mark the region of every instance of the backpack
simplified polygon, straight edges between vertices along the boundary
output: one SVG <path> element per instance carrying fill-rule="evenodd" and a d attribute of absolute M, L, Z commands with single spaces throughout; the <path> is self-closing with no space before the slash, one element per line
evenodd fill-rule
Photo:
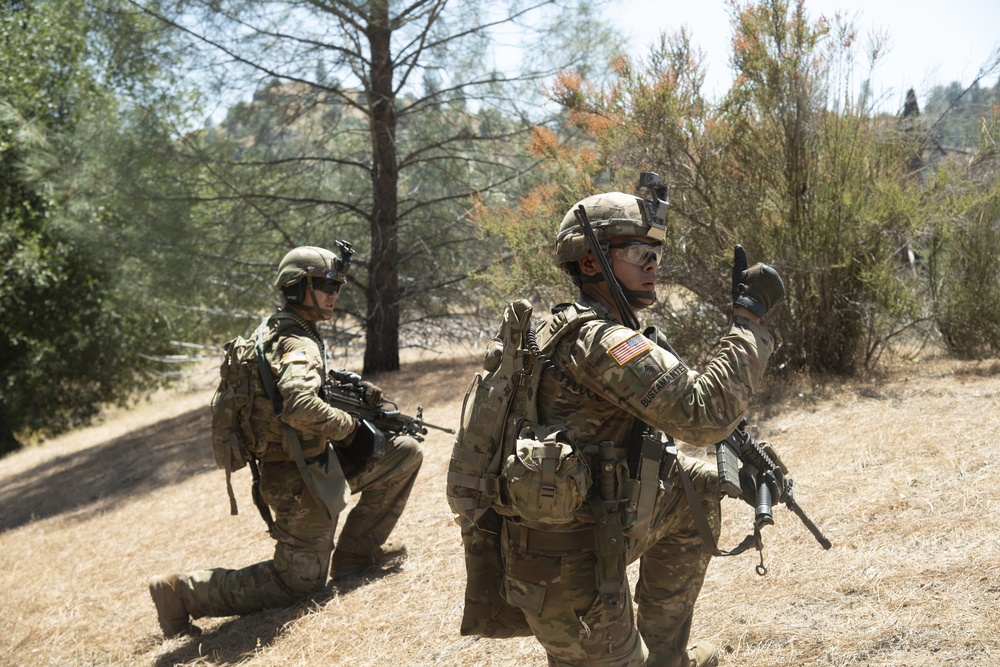
<path fill-rule="evenodd" d="M 521 425 L 526 419 L 537 420 L 535 397 L 546 360 L 535 343 L 531 303 L 523 299 L 508 304 L 504 311 L 500 328 L 487 347 L 482 370 L 474 376 L 464 399 L 460 426 L 449 462 L 446 493 L 450 507 L 457 514 L 465 549 L 467 582 L 461 634 L 498 638 L 532 635 L 521 610 L 505 601 L 501 591 L 504 573 L 499 540 L 503 515 L 517 515 L 520 508 L 502 491 L 505 462 L 511 455 L 524 461 L 527 457 L 519 457 L 514 453 L 525 446 Z M 547 343 L 550 350 L 562 336 L 594 316 L 583 315 L 563 324 Z"/>
<path fill-rule="evenodd" d="M 535 342 L 531 303 L 522 299 L 508 304 L 504 311 L 500 328 L 487 347 L 482 370 L 475 375 L 465 395 L 460 425 L 449 463 L 446 493 L 451 510 L 462 517 L 477 524 L 490 509 L 509 515 L 518 513 L 507 494 L 501 490 L 503 469 L 508 457 L 518 452 L 526 439 L 544 441 L 558 429 L 559 425 L 538 426 L 535 398 L 543 367 L 553 367 Z M 574 308 L 563 310 L 552 326 L 556 329 L 545 343 L 546 349 L 553 349 L 562 336 L 597 316 L 592 311 L 580 313 Z M 527 434 L 521 432 L 526 423 L 527 429 L 540 432 Z"/>
<path fill-rule="evenodd" d="M 475 375 L 465 395 L 460 425 L 449 464 L 446 493 L 450 507 L 455 513 L 475 523 L 482 519 L 498 496 L 498 475 L 501 463 L 502 446 L 508 420 L 515 394 L 520 408 L 524 401 L 524 388 L 534 366 L 534 357 L 526 344 L 525 335 L 531 326 L 532 305 L 524 299 L 510 303 L 505 309 L 499 331 L 487 346 L 482 370 Z"/>
<path fill-rule="evenodd" d="M 217 466 L 225 471 L 231 514 L 237 515 L 236 502 L 231 483 L 231 472 L 241 469 L 264 453 L 259 451 L 251 426 L 254 396 L 266 394 L 259 371 L 261 338 L 267 321 L 266 317 L 250 340 L 239 335 L 225 344 L 223 361 L 220 366 L 220 381 L 211 403 L 213 453 Z"/>

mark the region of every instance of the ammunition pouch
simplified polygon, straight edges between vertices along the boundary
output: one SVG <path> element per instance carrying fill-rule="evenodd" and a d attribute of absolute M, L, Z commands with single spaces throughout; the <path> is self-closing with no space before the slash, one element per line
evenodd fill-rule
<path fill-rule="evenodd" d="M 657 497 L 660 492 L 669 493 L 674 486 L 669 481 L 660 479 L 660 469 L 664 462 L 664 457 L 669 457 L 668 465 L 673 466 L 676 460 L 676 449 L 673 445 L 660 441 L 658 437 L 648 435 L 643 438 L 638 470 L 638 479 L 628 478 L 622 483 L 619 494 L 623 502 L 625 534 L 628 538 L 641 539 L 648 534 L 652 523 Z"/>

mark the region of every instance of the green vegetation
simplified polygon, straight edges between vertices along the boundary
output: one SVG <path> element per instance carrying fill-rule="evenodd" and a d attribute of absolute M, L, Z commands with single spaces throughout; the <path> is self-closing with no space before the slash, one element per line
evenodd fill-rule
<path fill-rule="evenodd" d="M 171 326 L 156 297 L 162 266 L 156 250 L 163 237 L 153 226 L 167 227 L 162 204 L 157 211 L 143 210 L 133 188 L 123 188 L 137 160 L 148 161 L 170 149 L 165 136 L 134 101 L 159 102 L 150 83 L 159 76 L 162 42 L 150 22 L 126 11 L 115 1 L 53 0 L 49 2 L 5 3 L 0 12 L 0 60 L 4 74 L 0 81 L 0 267 L 0 454 L 20 447 L 19 433 L 54 433 L 89 419 L 102 404 L 120 401 L 159 382 L 148 356 L 167 350 Z"/>
<path fill-rule="evenodd" d="M 182 357 L 180 343 L 212 347 L 245 328 L 268 309 L 274 265 L 288 247 L 349 239 L 358 250 L 354 283 L 344 291 L 330 340 L 336 348 L 365 349 L 364 372 L 396 370 L 401 346 L 435 347 L 492 329 L 499 302 L 523 295 L 542 307 L 574 296 L 570 284 L 550 263 L 555 227 L 575 200 L 605 189 L 633 190 L 639 171 L 656 171 L 671 184 L 670 242 L 662 281 L 674 286 L 650 316 L 692 360 L 714 343 L 728 307 L 728 277 L 733 243 L 782 270 L 790 298 L 768 321 L 782 341 L 772 368 L 858 374 L 918 345 L 936 344 L 963 358 L 1000 354 L 1000 193 L 996 119 L 1000 88 L 978 81 L 927 91 L 923 110 L 915 95 L 899 115 L 875 114 L 865 98 L 852 99 L 845 64 L 863 60 L 851 24 L 811 21 L 804 3 L 769 0 L 734 9 L 736 82 L 720 101 L 703 96 L 700 57 L 687 33 L 665 38 L 642 60 L 613 55 L 621 46 L 585 0 L 542 4 L 522 15 L 519 3 L 414 3 L 408 13 L 394 3 L 87 0 L 23 0 L 0 7 L 0 267 L 0 453 L 87 420 L 104 404 L 124 401 L 166 380 L 164 360 Z M 498 70 L 492 49 L 513 33 L 530 45 L 513 71 Z M 201 123 L 208 108 L 223 120 Z"/>
<path fill-rule="evenodd" d="M 976 180 L 958 161 L 933 159 L 932 149 L 945 120 L 933 127 L 914 117 L 887 117 L 873 113 L 865 101 L 846 97 L 841 64 L 859 60 L 851 25 L 809 21 L 804 4 L 767 0 L 735 11 L 734 64 L 738 71 L 733 88 L 716 104 L 701 95 L 703 72 L 686 33 L 667 39 L 643 62 L 619 58 L 611 84 L 599 87 L 580 77 L 564 77 L 555 91 L 576 127 L 588 133 L 593 147 L 544 144 L 550 183 L 507 211 L 482 211 L 484 230 L 502 229 L 506 241 L 521 243 L 524 276 L 537 272 L 537 249 L 551 232 L 538 223 L 555 211 L 538 211 L 539 198 L 558 203 L 556 211 L 564 211 L 580 194 L 606 189 L 633 190 L 639 171 L 657 171 L 672 187 L 665 274 L 679 288 L 679 301 L 662 305 L 654 315 L 681 349 L 701 355 L 715 340 L 729 304 L 727 279 L 734 243 L 743 243 L 752 258 L 778 266 L 788 289 L 788 301 L 767 322 L 782 343 L 772 360 L 772 368 L 854 374 L 873 367 L 896 341 L 925 341 L 935 322 L 953 351 L 992 350 L 992 296 L 997 290 L 996 238 L 995 171 L 989 172 L 995 152 L 981 151 Z"/>

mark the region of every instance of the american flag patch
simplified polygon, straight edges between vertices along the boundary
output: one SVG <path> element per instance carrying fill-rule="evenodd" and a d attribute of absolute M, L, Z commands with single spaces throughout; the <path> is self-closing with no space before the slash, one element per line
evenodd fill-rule
<path fill-rule="evenodd" d="M 284 365 L 295 363 L 304 363 L 308 362 L 308 355 L 303 351 L 292 351 L 283 355 L 280 362 Z"/>
<path fill-rule="evenodd" d="M 648 351 L 651 347 L 649 340 L 641 334 L 637 333 L 635 335 L 611 348 L 609 353 L 619 366 L 622 366 L 631 360 Z"/>

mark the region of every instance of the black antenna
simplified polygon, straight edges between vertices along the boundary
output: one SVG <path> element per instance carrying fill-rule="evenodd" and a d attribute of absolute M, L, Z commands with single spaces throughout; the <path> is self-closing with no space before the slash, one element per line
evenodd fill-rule
<path fill-rule="evenodd" d="M 573 211 L 581 227 L 584 235 L 600 267 L 605 280 L 608 284 L 616 306 L 623 319 L 626 326 L 638 331 L 640 325 L 631 307 L 627 301 L 620 285 L 611 268 L 610 263 L 596 237 L 595 233 L 587 215 L 585 207 L 581 204 Z"/>

